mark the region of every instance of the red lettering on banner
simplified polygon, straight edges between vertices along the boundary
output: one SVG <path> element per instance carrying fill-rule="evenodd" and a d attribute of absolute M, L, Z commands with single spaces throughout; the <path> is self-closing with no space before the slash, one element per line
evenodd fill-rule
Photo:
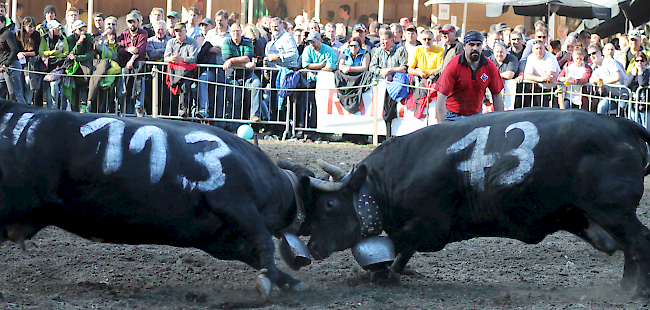
<path fill-rule="evenodd" d="M 333 115 L 333 109 L 335 106 L 339 116 L 340 115 L 354 115 L 348 112 L 343 109 L 339 99 L 334 100 L 334 94 L 337 94 L 337 92 L 334 88 L 329 90 L 328 98 L 327 115 Z M 361 98 L 359 112 L 360 115 L 373 116 L 373 112 L 374 111 L 370 110 L 368 115 L 366 115 L 366 110 L 365 103 L 362 96 Z"/>

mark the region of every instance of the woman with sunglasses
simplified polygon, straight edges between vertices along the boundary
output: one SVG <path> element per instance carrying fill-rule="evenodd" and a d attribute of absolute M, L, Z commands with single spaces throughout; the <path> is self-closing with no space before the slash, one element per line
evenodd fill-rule
<path fill-rule="evenodd" d="M 41 71 L 43 65 L 39 69 L 36 62 L 41 60 L 33 57 L 38 54 L 38 50 L 40 43 L 40 35 L 36 30 L 36 24 L 33 17 L 24 17 L 20 30 L 17 34 L 17 39 L 20 44 L 19 45 L 21 51 L 18 54 L 18 58 L 22 65 L 23 69 L 27 69 L 31 71 Z M 42 93 L 40 91 L 40 83 L 42 79 L 42 75 L 33 73 L 28 73 L 24 72 L 23 76 L 26 83 L 24 86 L 24 95 L 25 99 L 28 104 L 34 104 L 42 107 L 43 103 Z M 31 82 L 33 78 L 35 82 Z M 37 99 L 33 101 L 33 103 L 31 99 Z"/>
<path fill-rule="evenodd" d="M 348 42 L 348 47 L 344 50 L 342 54 L 339 58 L 339 63 L 338 68 L 342 73 L 355 75 L 361 72 L 367 71 L 370 61 L 370 53 L 363 48 L 359 37 L 351 37 Z"/>
<path fill-rule="evenodd" d="M 648 95 L 650 95 L 650 89 L 648 89 L 650 78 L 650 68 L 648 64 L 648 57 L 643 51 L 639 51 L 635 53 L 634 62 L 634 67 L 627 74 L 625 78 L 625 85 L 634 93 L 636 93 L 639 87 L 645 87 L 645 90 L 640 91 L 637 101 L 646 103 L 640 103 L 632 106 L 633 116 L 637 110 L 638 112 L 634 119 L 637 119 L 644 126 L 648 125 L 647 105 L 648 99 Z M 638 110 L 636 107 L 638 104 Z"/>

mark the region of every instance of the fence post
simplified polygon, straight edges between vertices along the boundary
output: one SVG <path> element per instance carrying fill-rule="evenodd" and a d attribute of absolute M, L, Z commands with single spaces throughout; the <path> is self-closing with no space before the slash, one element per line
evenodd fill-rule
<path fill-rule="evenodd" d="M 378 122 L 377 104 L 378 88 L 378 82 L 377 78 L 373 78 L 371 85 L 372 85 L 372 98 L 373 120 L 373 145 L 376 146 L 378 145 L 378 132 L 377 128 Z"/>
<path fill-rule="evenodd" d="M 152 115 L 153 119 L 158 117 L 159 89 L 159 72 L 160 72 L 157 67 L 158 66 L 154 66 L 152 70 L 152 76 L 153 74 L 152 83 Z"/>

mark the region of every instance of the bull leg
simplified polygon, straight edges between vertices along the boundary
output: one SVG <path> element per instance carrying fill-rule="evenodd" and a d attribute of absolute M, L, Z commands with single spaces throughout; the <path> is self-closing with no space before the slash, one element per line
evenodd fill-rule
<path fill-rule="evenodd" d="M 414 275 L 415 271 L 409 268 L 405 268 L 407 264 L 412 257 L 416 253 L 415 249 L 411 248 L 408 248 L 398 254 L 391 267 L 392 271 L 399 274 L 410 275 Z"/>
<path fill-rule="evenodd" d="M 624 277 L 622 283 L 625 287 L 631 287 L 635 284 L 634 298 L 646 299 L 650 298 L 650 242 L 647 237 L 650 237 L 650 230 L 638 221 L 634 213 L 615 216 L 605 213 L 597 219 L 593 221 L 599 222 L 602 227 L 609 232 L 614 239 L 624 248 L 625 258 L 625 264 Z"/>
<path fill-rule="evenodd" d="M 237 249 L 246 253 L 240 257 L 242 261 L 261 271 L 256 281 L 256 287 L 264 301 L 267 300 L 274 284 L 278 285 L 280 289 L 304 290 L 306 286 L 303 282 L 294 279 L 290 276 L 282 272 L 276 267 L 274 259 L 275 245 L 272 239 L 271 233 L 267 230 L 262 219 L 254 206 L 243 206 L 235 212 L 227 214 L 233 219 L 229 219 L 230 224 L 234 223 L 238 226 L 241 233 L 240 237 L 243 237 L 243 244 Z M 253 245 L 247 249 L 247 244 Z"/>
<path fill-rule="evenodd" d="M 630 291 L 630 290 L 634 289 L 636 281 L 638 269 L 634 261 L 631 257 L 632 256 L 625 253 L 624 258 L 624 270 L 623 277 L 620 283 L 622 289 L 626 291 Z"/>

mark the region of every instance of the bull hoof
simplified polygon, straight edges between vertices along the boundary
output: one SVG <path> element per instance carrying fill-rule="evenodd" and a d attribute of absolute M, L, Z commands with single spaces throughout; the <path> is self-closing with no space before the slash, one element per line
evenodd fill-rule
<path fill-rule="evenodd" d="M 400 283 L 400 276 L 389 269 L 385 270 L 372 272 L 371 271 L 370 278 L 371 283 L 379 285 L 388 285 L 386 286 L 399 285 Z"/>
<path fill-rule="evenodd" d="M 263 271 L 258 277 L 257 281 L 256 282 L 256 288 L 264 301 L 267 301 L 273 285 L 270 279 L 267 277 L 265 272 Z"/>
<path fill-rule="evenodd" d="M 646 290 L 641 290 L 636 292 L 635 292 L 631 299 L 634 301 L 639 302 L 646 302 L 650 300 L 650 291 Z"/>
<path fill-rule="evenodd" d="M 305 284 L 305 283 L 301 281 L 297 281 L 296 283 L 292 284 L 288 284 L 288 283 L 284 285 L 283 290 L 298 291 L 305 291 L 309 289 L 309 286 Z"/>

